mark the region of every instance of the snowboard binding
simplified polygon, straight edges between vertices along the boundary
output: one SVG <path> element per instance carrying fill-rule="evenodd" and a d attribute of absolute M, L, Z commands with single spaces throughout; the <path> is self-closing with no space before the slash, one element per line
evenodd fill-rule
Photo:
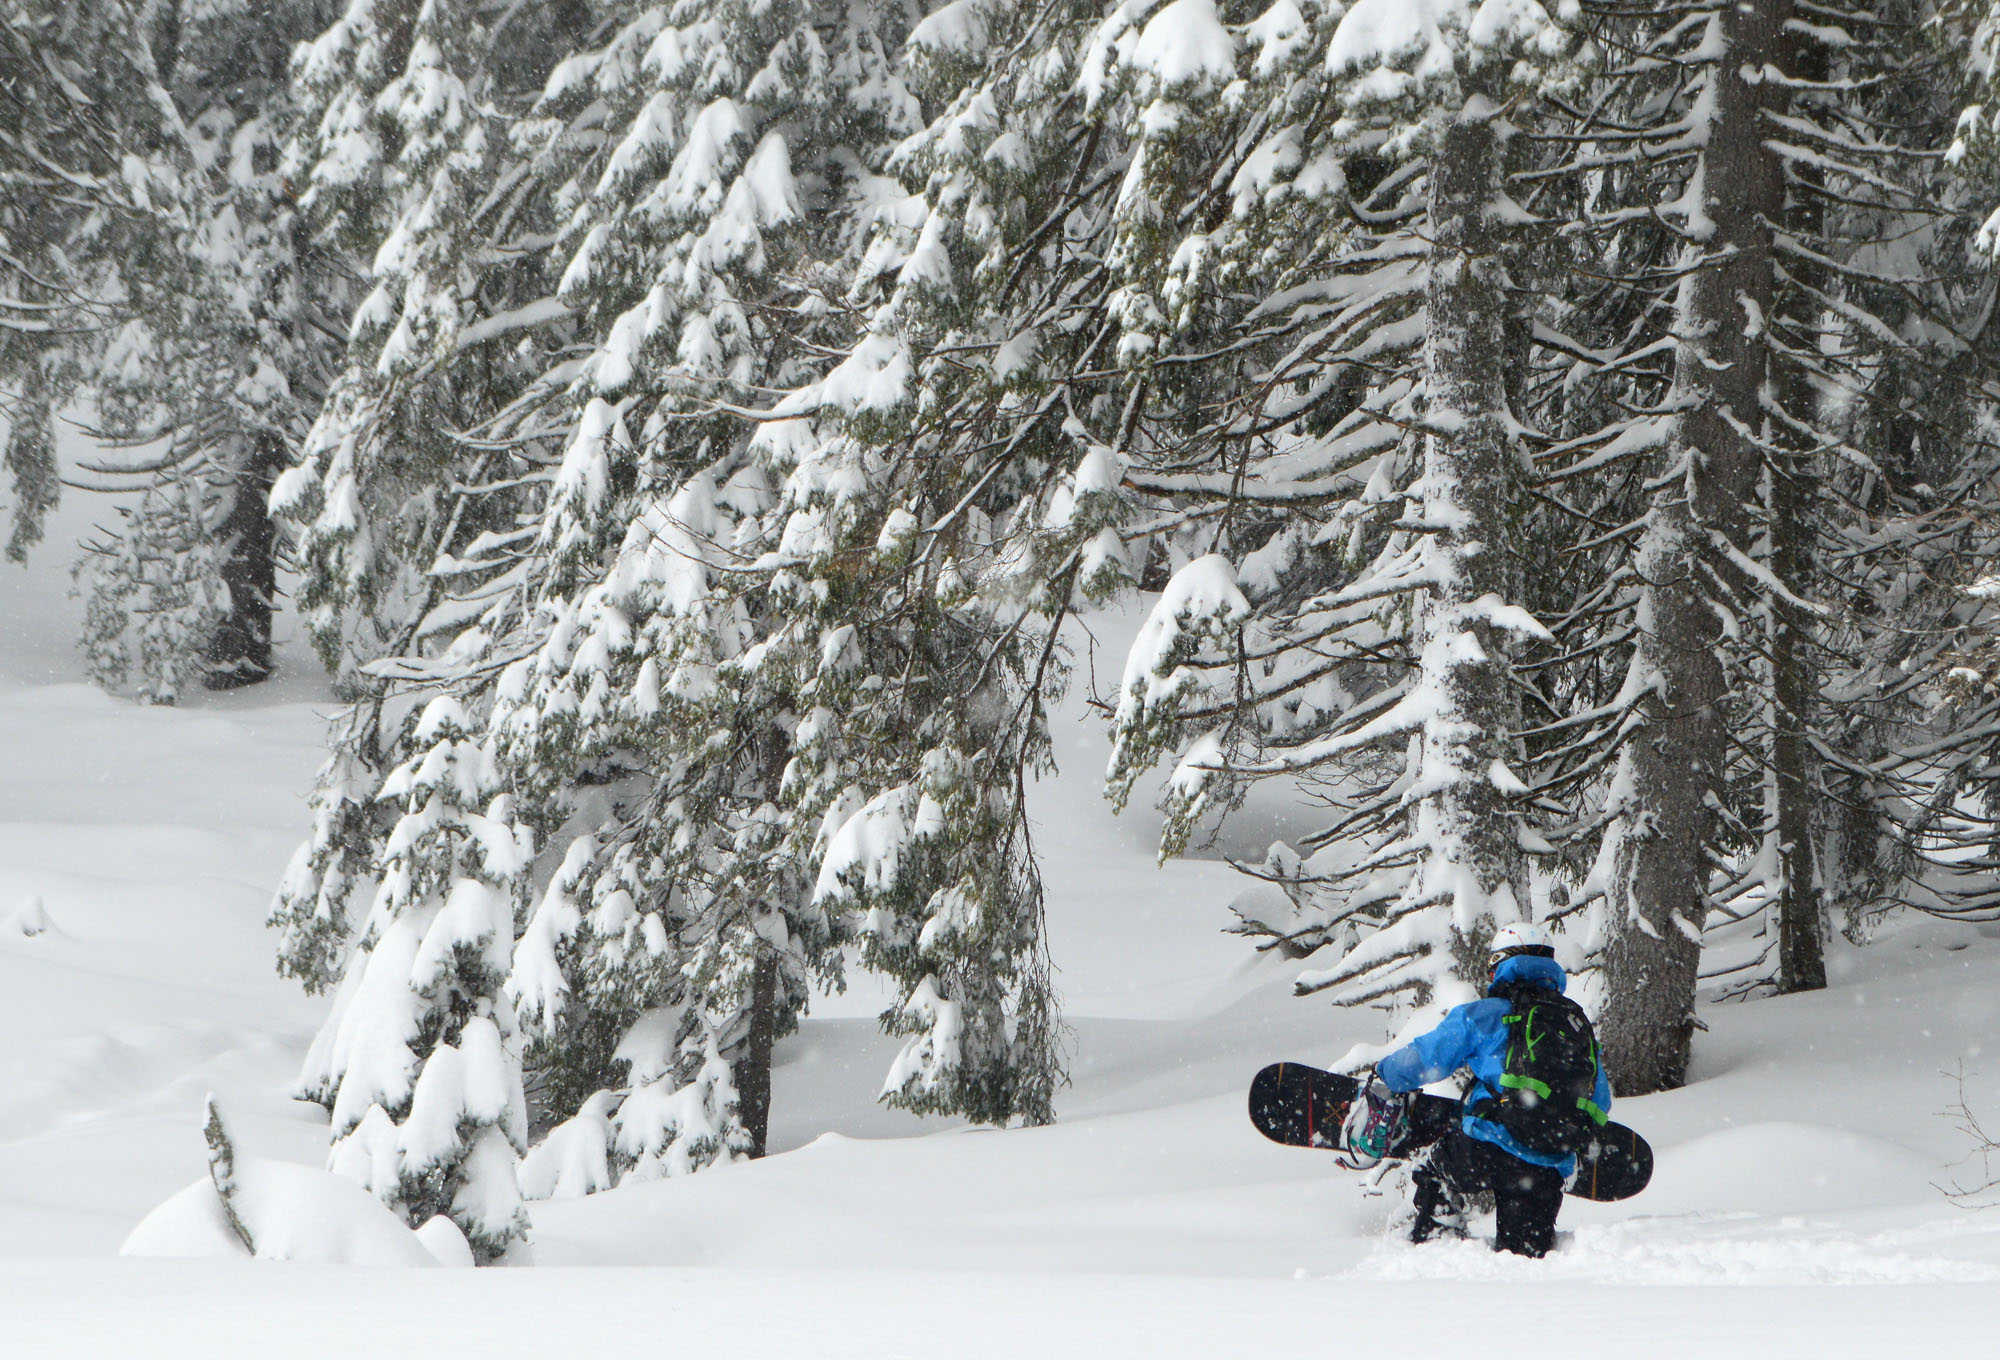
<path fill-rule="evenodd" d="M 1408 1104 L 1403 1098 L 1391 1092 L 1380 1079 L 1371 1077 L 1357 1098 L 1352 1101 L 1343 1122 L 1337 1163 L 1350 1170 L 1360 1171 L 1375 1167 L 1399 1145 L 1408 1126 Z"/>

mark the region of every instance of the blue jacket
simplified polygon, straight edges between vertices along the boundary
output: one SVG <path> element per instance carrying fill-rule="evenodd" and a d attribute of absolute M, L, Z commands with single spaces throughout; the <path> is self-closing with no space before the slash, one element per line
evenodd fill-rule
<path fill-rule="evenodd" d="M 1469 1069 L 1475 1083 L 1468 1106 L 1498 1093 L 1507 1042 L 1505 1019 L 1511 1004 L 1490 991 L 1485 998 L 1453 1008 L 1433 1030 L 1378 1062 L 1375 1070 L 1392 1091 L 1406 1092 L 1443 1079 L 1461 1068 Z M 1525 1149 L 1501 1125 L 1467 1114 L 1461 1121 L 1466 1135 L 1498 1146 L 1523 1161 L 1559 1169 L 1565 1177 L 1574 1171 L 1574 1156 L 1543 1154 Z M 1493 989 L 1524 982 L 1561 992 L 1566 989 L 1566 974 L 1553 959 L 1517 954 L 1503 961 L 1495 972 Z M 1593 1101 L 1606 1111 L 1612 1103 L 1608 1083 L 1600 1062 Z"/>

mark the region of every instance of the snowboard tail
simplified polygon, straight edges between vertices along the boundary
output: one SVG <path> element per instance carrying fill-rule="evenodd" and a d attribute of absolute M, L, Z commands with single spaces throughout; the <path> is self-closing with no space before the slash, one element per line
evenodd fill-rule
<path fill-rule="evenodd" d="M 1348 1110 L 1361 1091 L 1356 1079 L 1298 1063 L 1282 1062 L 1262 1068 L 1251 1084 L 1248 1103 L 1251 1122 L 1265 1137 L 1284 1145 L 1342 1151 L 1341 1132 Z M 1627 1199 L 1644 1189 L 1652 1173 L 1652 1151 L 1641 1136 L 1625 1125 L 1607 1122 L 1577 1154 L 1577 1169 L 1564 1188 L 1568 1194 L 1598 1202 Z M 1406 1130 L 1386 1155 L 1392 1158 L 1408 1158 L 1437 1142 L 1460 1123 L 1460 1103 L 1444 1097 L 1420 1093 L 1411 1104 Z"/>
<path fill-rule="evenodd" d="M 1637 1132 L 1622 1124 L 1608 1122 L 1593 1134 L 1591 1142 L 1579 1152 L 1577 1169 L 1566 1188 L 1566 1192 L 1586 1199 L 1607 1202 L 1625 1199 L 1637 1194 L 1649 1183 L 1653 1168 L 1653 1150 Z"/>
<path fill-rule="evenodd" d="M 1293 1063 L 1278 1063 L 1263 1068 L 1253 1080 L 1249 1098 L 1250 1120 L 1265 1137 L 1285 1145 L 1341 1150 L 1340 1136 L 1345 1117 L 1359 1088 L 1353 1079 Z"/>

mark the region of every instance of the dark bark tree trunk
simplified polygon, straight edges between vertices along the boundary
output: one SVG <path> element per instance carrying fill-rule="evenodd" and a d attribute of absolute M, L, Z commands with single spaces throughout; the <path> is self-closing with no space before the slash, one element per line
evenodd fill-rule
<path fill-rule="evenodd" d="M 1718 14 L 1723 43 L 1710 68 L 1712 106 L 1689 225 L 1697 239 L 1678 307 L 1674 426 L 1653 470 L 1654 500 L 1635 563 L 1642 583 L 1636 663 L 1646 690 L 1637 710 L 1643 724 L 1626 746 L 1608 889 L 1611 938 L 1605 954 L 1605 1006 L 1599 1029 L 1606 1066 L 1621 1096 L 1683 1085 L 1689 1061 L 1700 948 L 1716 820 L 1713 805 L 1726 791 L 1724 632 L 1716 607 L 1719 584 L 1736 576 L 1712 534 L 1741 550 L 1764 462 L 1757 438 L 1765 423 L 1760 398 L 1768 373 L 1768 335 L 1775 281 L 1770 227 L 1785 203 L 1782 164 L 1764 144 L 1767 101 L 1781 96 L 1772 81 L 1745 82 L 1780 59 L 1790 0 L 1750 0 Z"/>
<path fill-rule="evenodd" d="M 1773 723 L 1770 777 L 1775 791 L 1780 893 L 1776 914 L 1779 937 L 1779 992 L 1787 993 L 1822 988 L 1826 985 L 1822 907 L 1813 808 L 1819 765 L 1809 739 L 1816 706 L 1803 620 L 1795 608 L 1774 600 L 1770 635 Z M 1802 581 L 1803 493 L 1796 480 L 1802 469 L 1780 469 L 1772 480 L 1772 571 L 1789 585 Z"/>
<path fill-rule="evenodd" d="M 761 950 L 753 971 L 749 1027 L 743 1055 L 734 1065 L 734 1077 L 739 1100 L 739 1116 L 752 1142 L 751 1157 L 760 1159 L 767 1151 L 771 1089 L 771 1061 L 776 1029 L 776 998 L 779 961 L 769 949 Z"/>
<path fill-rule="evenodd" d="M 230 596 L 230 612 L 209 641 L 203 685 L 212 691 L 233 689 L 265 681 L 273 671 L 272 622 L 276 589 L 276 533 L 267 508 L 271 487 L 286 458 L 285 446 L 275 434 L 261 431 L 254 439 L 249 458 L 237 475 L 233 500 L 219 532 L 226 551 L 221 573 Z"/>
<path fill-rule="evenodd" d="M 1779 992 L 1788 993 L 1825 987 L 1823 907 L 1813 806 L 1819 783 L 1819 763 L 1808 734 L 1813 732 L 1817 699 L 1811 663 L 1811 617 L 1782 599 L 1769 600 L 1773 729 L 1769 777 L 1775 796 L 1780 895 L 1775 915 L 1779 939 Z M 1773 462 L 1767 506 L 1772 548 L 1769 566 L 1775 576 L 1796 594 L 1804 594 L 1813 563 L 1808 487 L 1814 450 L 1795 447 Z M 1826 291 L 1825 270 L 1803 259 L 1789 266 L 1807 292 L 1795 289 L 1784 319 L 1801 347 L 1817 344 L 1819 304 L 1811 293 Z M 1825 202 L 1813 191 L 1824 184 L 1824 174 L 1815 166 L 1794 166 L 1793 174 L 1802 191 L 1793 193 L 1785 211 L 1790 233 L 1805 240 L 1823 239 Z M 1786 31 L 1787 60 L 1784 69 L 1801 81 L 1824 82 L 1829 74 L 1826 47 L 1814 37 Z M 1809 375 L 1795 364 L 1783 372 L 1778 388 L 1780 403 L 1798 420 L 1810 420 L 1819 397 Z"/>

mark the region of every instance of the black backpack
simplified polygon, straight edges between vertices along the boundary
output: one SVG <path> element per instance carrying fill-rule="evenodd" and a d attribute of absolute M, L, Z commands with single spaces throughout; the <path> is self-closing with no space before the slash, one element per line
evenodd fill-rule
<path fill-rule="evenodd" d="M 1499 1091 L 1472 1102 L 1467 1112 L 1504 1127 L 1524 1149 L 1547 1155 L 1569 1155 L 1585 1145 L 1607 1116 L 1593 1101 L 1601 1058 L 1592 1026 L 1579 1005 L 1557 992 L 1539 987 L 1516 987 L 1504 994 L 1511 1005 L 1505 1020 L 1508 1033 Z"/>

